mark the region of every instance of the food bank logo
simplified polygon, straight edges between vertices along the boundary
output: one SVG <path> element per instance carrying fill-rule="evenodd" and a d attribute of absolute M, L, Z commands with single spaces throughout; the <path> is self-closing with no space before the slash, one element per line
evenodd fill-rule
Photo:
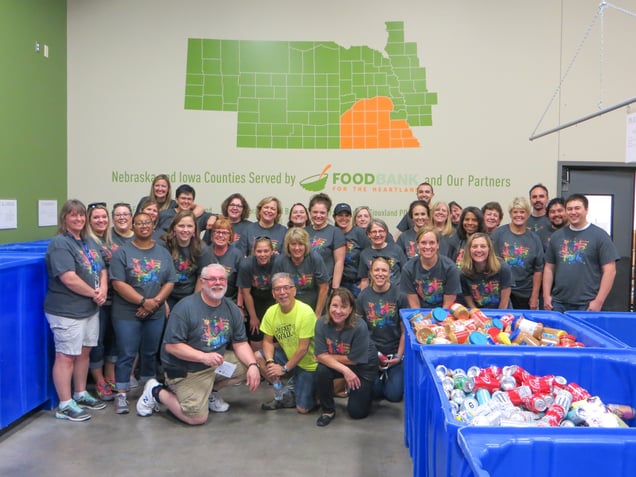
<path fill-rule="evenodd" d="M 332 172 L 328 175 L 327 171 L 333 166 L 328 163 L 319 174 L 312 175 L 300 180 L 299 183 L 304 189 L 313 192 L 320 192 L 326 189 L 333 191 L 378 192 L 414 192 L 419 183 L 417 174 L 408 173 L 398 174 L 389 174 L 379 173 L 375 174 L 367 172 Z"/>

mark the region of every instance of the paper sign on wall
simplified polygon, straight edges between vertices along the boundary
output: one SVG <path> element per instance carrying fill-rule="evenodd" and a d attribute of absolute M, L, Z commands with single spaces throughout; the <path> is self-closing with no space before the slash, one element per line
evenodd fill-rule
<path fill-rule="evenodd" d="M 38 226 L 42 227 L 49 226 L 57 226 L 57 200 L 38 200 Z"/>
<path fill-rule="evenodd" d="M 10 200 L 0 200 L 0 229 L 17 229 L 17 200 L 13 199 L 14 200 L 8 199 Z"/>

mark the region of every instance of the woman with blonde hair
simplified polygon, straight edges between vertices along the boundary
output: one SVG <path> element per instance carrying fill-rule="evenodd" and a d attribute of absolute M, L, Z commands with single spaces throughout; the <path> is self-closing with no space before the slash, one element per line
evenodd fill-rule
<path fill-rule="evenodd" d="M 471 308 L 494 308 L 505 309 L 509 308 L 509 301 L 512 285 L 514 284 L 509 266 L 495 255 L 494 247 L 490 236 L 484 232 L 476 232 L 468 238 L 464 256 L 461 263 L 461 281 L 463 294 L 467 304 Z"/>
<path fill-rule="evenodd" d="M 272 275 L 280 272 L 289 273 L 297 289 L 296 298 L 314 309 L 316 316 L 320 316 L 323 312 L 329 289 L 329 274 L 322 258 L 317 252 L 312 251 L 309 239 L 309 235 L 305 229 L 293 227 L 287 231 L 284 241 L 284 253 L 275 258 Z"/>

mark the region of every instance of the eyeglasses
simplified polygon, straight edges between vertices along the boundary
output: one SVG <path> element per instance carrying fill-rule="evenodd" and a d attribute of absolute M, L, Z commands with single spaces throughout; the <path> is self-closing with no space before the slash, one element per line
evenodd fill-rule
<path fill-rule="evenodd" d="M 116 218 L 123 218 L 130 217 L 132 214 L 128 212 L 124 212 L 126 213 L 119 213 L 113 214 L 113 217 Z"/>
<path fill-rule="evenodd" d="M 136 227 L 143 227 L 152 226 L 154 222 L 150 221 L 145 221 L 143 222 L 137 222 L 133 224 Z"/>
<path fill-rule="evenodd" d="M 212 232 L 216 235 L 230 235 L 230 232 L 227 230 L 215 230 Z"/>
<path fill-rule="evenodd" d="M 382 235 L 388 233 L 384 230 L 371 230 L 369 233 L 369 235 Z"/>
<path fill-rule="evenodd" d="M 228 278 L 224 277 L 206 277 L 200 276 L 201 280 L 204 281 L 212 283 L 219 282 L 226 282 Z"/>
<path fill-rule="evenodd" d="M 241 209 L 245 207 L 240 203 L 236 204 L 238 203 L 231 203 L 227 206 L 230 207 L 241 208 Z"/>
<path fill-rule="evenodd" d="M 289 291 L 296 287 L 293 285 L 285 285 L 283 286 L 273 287 L 272 290 L 275 293 L 279 293 L 283 291 Z"/>
<path fill-rule="evenodd" d="M 101 207 L 102 208 L 107 208 L 107 203 L 105 202 L 96 202 L 88 204 L 87 209 L 87 210 L 91 210 L 95 208 Z"/>

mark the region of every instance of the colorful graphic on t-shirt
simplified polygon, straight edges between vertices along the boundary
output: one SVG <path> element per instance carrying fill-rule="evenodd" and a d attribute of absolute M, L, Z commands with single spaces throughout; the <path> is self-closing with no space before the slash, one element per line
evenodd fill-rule
<path fill-rule="evenodd" d="M 327 239 L 326 239 L 322 237 L 313 237 L 310 241 L 310 245 L 313 251 L 314 250 L 319 250 L 323 248 L 327 242 Z"/>
<path fill-rule="evenodd" d="M 350 354 L 350 344 L 348 343 L 341 342 L 338 340 L 331 340 L 329 337 L 325 340 L 329 354 L 346 355 Z"/>
<path fill-rule="evenodd" d="M 230 328 L 229 320 L 223 318 L 213 317 L 203 319 L 203 328 L 201 337 L 201 341 L 209 348 L 214 349 L 218 349 L 229 342 Z"/>
<path fill-rule="evenodd" d="M 491 308 L 498 305 L 500 301 L 500 284 L 499 280 L 490 280 L 486 281 L 483 281 L 469 285 L 471 289 L 471 294 L 477 306 L 489 307 Z"/>
<path fill-rule="evenodd" d="M 313 284 L 314 276 L 311 274 L 301 274 L 299 275 L 293 275 L 293 279 L 297 289 L 309 289 L 313 288 Z"/>
<path fill-rule="evenodd" d="M 521 245 L 511 244 L 507 242 L 504 242 L 502 251 L 501 252 L 501 256 L 508 265 L 512 267 L 517 267 L 524 268 L 526 260 L 529 254 L 529 248 Z"/>
<path fill-rule="evenodd" d="M 161 269 L 162 261 L 157 259 L 147 258 L 140 259 L 136 258 L 132 258 L 133 268 L 132 266 L 131 274 L 137 283 L 146 284 L 152 282 L 159 282 L 159 276 Z"/>
<path fill-rule="evenodd" d="M 415 280 L 415 287 L 417 295 L 427 304 L 433 306 L 440 306 L 443 302 L 444 288 L 443 281 L 435 278 L 431 279 L 425 280 Z"/>
<path fill-rule="evenodd" d="M 271 275 L 265 274 L 256 274 L 252 276 L 252 288 L 260 290 L 267 290 L 271 289 Z"/>
<path fill-rule="evenodd" d="M 457 255 L 456 262 L 458 268 L 461 268 L 461 263 L 463 259 L 464 253 L 464 248 L 460 248 Z"/>
<path fill-rule="evenodd" d="M 380 300 L 376 303 L 368 302 L 365 304 L 366 312 L 366 317 L 369 323 L 372 328 L 394 327 L 398 325 L 392 318 L 396 316 L 397 308 L 397 304 L 394 302 L 385 302 L 384 300 Z"/>
<path fill-rule="evenodd" d="M 175 261 L 175 265 L 177 276 L 179 282 L 183 282 L 188 281 L 188 278 L 194 273 L 195 267 L 193 263 L 192 263 L 186 258 L 180 255 Z"/>
<path fill-rule="evenodd" d="M 419 254 L 416 248 L 416 242 L 414 241 L 408 241 L 407 246 L 405 251 L 406 251 L 407 258 L 411 258 Z"/>
<path fill-rule="evenodd" d="M 345 263 L 351 263 L 352 261 L 352 251 L 353 251 L 355 247 L 355 243 L 354 241 L 346 240 L 345 247 Z"/>
<path fill-rule="evenodd" d="M 567 264 L 574 264 L 578 263 L 585 264 L 584 255 L 590 241 L 578 239 L 580 240 L 563 240 L 559 254 L 562 263 Z"/>

